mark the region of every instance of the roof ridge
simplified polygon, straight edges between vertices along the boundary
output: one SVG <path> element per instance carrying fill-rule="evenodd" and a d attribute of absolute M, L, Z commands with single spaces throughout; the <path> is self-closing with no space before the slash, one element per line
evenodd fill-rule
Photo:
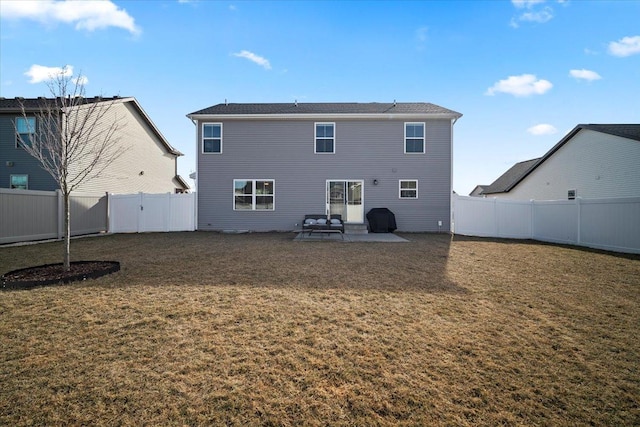
<path fill-rule="evenodd" d="M 320 115 L 377 114 L 389 114 L 444 115 L 459 118 L 462 114 L 435 104 L 426 102 L 301 102 L 257 103 L 230 103 L 226 101 L 194 112 L 187 115 L 189 117 L 201 115 L 231 115 L 235 116 L 268 115 L 293 115 L 306 114 L 311 115 L 316 114 Z"/>

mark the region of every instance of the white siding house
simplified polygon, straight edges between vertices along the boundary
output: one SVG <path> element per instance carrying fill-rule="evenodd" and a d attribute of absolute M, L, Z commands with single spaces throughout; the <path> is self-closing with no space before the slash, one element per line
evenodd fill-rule
<path fill-rule="evenodd" d="M 577 126 L 541 158 L 518 163 L 495 181 L 482 192 L 482 196 L 521 200 L 563 200 L 576 197 L 587 199 L 640 197 L 640 124 L 585 125 L 581 124 Z"/>

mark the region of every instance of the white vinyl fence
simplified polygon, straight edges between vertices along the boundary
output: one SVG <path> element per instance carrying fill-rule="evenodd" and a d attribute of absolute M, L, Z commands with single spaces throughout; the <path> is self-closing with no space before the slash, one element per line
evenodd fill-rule
<path fill-rule="evenodd" d="M 0 244 L 18 242 L 48 239 L 61 239 L 64 235 L 64 201 L 61 191 L 44 191 L 5 189 L 0 189 Z M 98 195 L 82 194 L 72 194 L 70 200 L 71 236 L 107 231 L 107 194 Z"/>
<path fill-rule="evenodd" d="M 195 193 L 181 194 L 151 194 L 139 193 L 137 194 L 109 194 L 109 233 L 146 232 L 195 231 Z"/>
<path fill-rule="evenodd" d="M 72 193 L 70 202 L 71 236 L 104 232 L 117 233 L 126 232 L 165 231 L 195 231 L 195 194 L 137 194 L 117 195 L 111 194 L 95 195 Z M 0 189 L 0 244 L 50 239 L 61 239 L 64 235 L 64 209 L 62 193 L 58 191 L 47 191 Z"/>
<path fill-rule="evenodd" d="M 541 241 L 576 245 L 627 253 L 640 253 L 640 198 L 596 199 L 584 199 L 552 201 L 520 201 L 492 198 L 465 197 L 455 195 L 453 199 L 453 230 L 455 234 L 486 237 L 532 239 Z"/>

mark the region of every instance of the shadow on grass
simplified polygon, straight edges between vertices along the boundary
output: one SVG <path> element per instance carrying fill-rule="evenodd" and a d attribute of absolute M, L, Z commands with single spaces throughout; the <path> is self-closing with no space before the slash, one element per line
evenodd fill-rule
<path fill-rule="evenodd" d="M 582 246 L 541 241 L 530 239 L 516 239 L 498 238 L 471 236 L 458 235 L 451 235 L 451 241 L 462 242 L 476 242 L 485 243 L 490 242 L 511 245 L 524 245 L 547 246 L 557 247 L 588 253 L 602 254 L 604 255 L 631 260 L 640 260 L 640 254 L 625 253 L 610 251 Z"/>
<path fill-rule="evenodd" d="M 448 279 L 446 273 L 451 241 L 451 236 L 443 234 L 402 234 L 411 242 L 400 244 L 373 242 L 323 242 L 319 244 L 301 245 L 293 241 L 292 233 L 269 233 L 223 234 L 212 232 L 193 232 L 189 233 L 159 233 L 110 235 L 99 238 L 79 240 L 72 243 L 72 259 L 114 259 L 121 262 L 121 271 L 111 276 L 86 283 L 87 286 L 101 286 L 118 287 L 175 285 L 182 286 L 223 286 L 294 287 L 304 289 L 328 289 L 380 291 L 465 293 L 465 289 Z M 56 261 L 62 242 L 0 249 L 0 264 L 7 270 Z"/>

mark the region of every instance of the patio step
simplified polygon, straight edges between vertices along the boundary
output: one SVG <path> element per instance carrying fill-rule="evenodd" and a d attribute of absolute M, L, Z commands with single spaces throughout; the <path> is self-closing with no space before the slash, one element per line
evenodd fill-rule
<path fill-rule="evenodd" d="M 366 224 L 344 224 L 345 230 L 344 229 L 345 234 L 368 234 L 368 228 Z"/>

